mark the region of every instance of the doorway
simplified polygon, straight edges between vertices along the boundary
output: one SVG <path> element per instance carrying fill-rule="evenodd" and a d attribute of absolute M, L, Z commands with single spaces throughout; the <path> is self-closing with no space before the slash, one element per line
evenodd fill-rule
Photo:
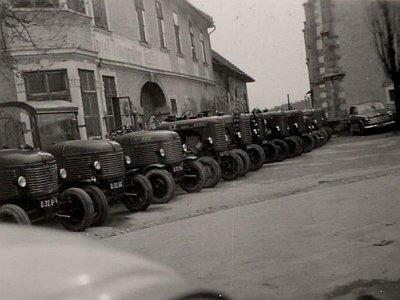
<path fill-rule="evenodd" d="M 159 112 L 161 113 L 165 112 L 167 106 L 165 97 L 163 92 L 159 85 L 153 82 L 147 82 L 142 88 L 141 92 L 140 103 L 143 110 L 143 122 L 147 124 L 151 116 L 155 115 Z"/>

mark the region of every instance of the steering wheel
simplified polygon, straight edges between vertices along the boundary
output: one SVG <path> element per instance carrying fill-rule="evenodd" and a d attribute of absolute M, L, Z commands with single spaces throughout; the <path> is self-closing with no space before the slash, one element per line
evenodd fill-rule
<path fill-rule="evenodd" d="M 109 133 L 109 137 L 112 138 L 116 138 L 114 137 L 118 136 L 133 132 L 133 130 L 128 127 L 129 126 L 123 125 L 116 128 Z"/>

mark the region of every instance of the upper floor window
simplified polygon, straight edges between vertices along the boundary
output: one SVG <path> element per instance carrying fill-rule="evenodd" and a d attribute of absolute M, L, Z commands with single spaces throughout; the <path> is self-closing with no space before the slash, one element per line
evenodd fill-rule
<path fill-rule="evenodd" d="M 194 34 L 193 26 L 191 22 L 189 20 L 189 29 L 190 37 L 191 47 L 192 57 L 193 59 L 197 59 L 195 43 Z"/>
<path fill-rule="evenodd" d="M 146 25 L 145 13 L 144 2 L 143 0 L 135 0 L 136 11 L 137 13 L 138 23 L 139 29 L 140 41 L 145 42 L 147 42 Z"/>
<path fill-rule="evenodd" d="M 86 12 L 85 4 L 85 0 L 68 0 L 67 3 L 68 8 L 74 11 L 85 14 Z"/>
<path fill-rule="evenodd" d="M 12 3 L 13 7 L 20 8 L 47 8 L 58 7 L 60 6 L 59 1 L 60 0 L 12 0 L 11 5 Z"/>
<path fill-rule="evenodd" d="M 182 49 L 181 45 L 180 32 L 179 22 L 178 15 L 176 12 L 173 12 L 174 29 L 176 42 L 177 53 L 180 54 L 182 54 Z"/>
<path fill-rule="evenodd" d="M 59 71 L 50 71 L 28 72 L 24 74 L 27 97 L 28 100 L 69 100 L 69 92 L 67 82 L 67 76 L 65 70 Z"/>
<path fill-rule="evenodd" d="M 204 63 L 207 63 L 207 59 L 206 50 L 205 44 L 203 31 L 200 31 L 200 43 L 201 47 L 202 57 Z"/>
<path fill-rule="evenodd" d="M 93 10 L 95 25 L 100 27 L 108 29 L 108 25 L 107 18 L 106 9 L 104 0 L 93 0 Z"/>
<path fill-rule="evenodd" d="M 165 24 L 162 6 L 160 2 L 158 1 L 156 1 L 156 7 L 157 19 L 159 34 L 160 44 L 161 48 L 167 48 L 166 37 L 165 28 Z"/>

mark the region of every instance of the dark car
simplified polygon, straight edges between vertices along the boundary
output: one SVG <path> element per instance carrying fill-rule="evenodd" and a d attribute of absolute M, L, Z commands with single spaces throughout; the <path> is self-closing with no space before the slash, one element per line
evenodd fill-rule
<path fill-rule="evenodd" d="M 0 229 L 0 239 L 5 247 L 0 247 L 0 262 L 3 276 L 0 276 L 0 299 L 5 300 L 46 300 L 54 299 L 61 300 L 106 300 L 140 299 L 153 300 L 218 300 L 229 299 L 220 293 L 204 288 L 195 286 L 184 279 L 171 269 L 160 264 L 125 252 L 106 248 L 93 241 L 86 240 L 81 236 L 69 236 L 56 232 L 2 225 Z"/>
<path fill-rule="evenodd" d="M 351 106 L 349 111 L 350 119 L 350 131 L 352 135 L 358 134 L 362 135 L 368 130 L 376 128 L 382 128 L 394 125 L 395 124 L 394 115 L 393 111 L 386 108 L 382 102 L 378 101 L 374 102 L 367 102 Z"/>

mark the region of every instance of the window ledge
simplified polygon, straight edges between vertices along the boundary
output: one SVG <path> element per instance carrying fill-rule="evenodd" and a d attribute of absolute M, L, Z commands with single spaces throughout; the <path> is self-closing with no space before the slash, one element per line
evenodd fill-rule
<path fill-rule="evenodd" d="M 192 58 L 193 62 L 198 63 L 198 59 L 195 57 Z"/>
<path fill-rule="evenodd" d="M 18 12 L 26 12 L 33 11 L 37 12 L 41 11 L 46 12 L 53 12 L 55 11 L 66 12 L 80 16 L 90 19 L 92 19 L 93 18 L 86 13 L 82 13 L 68 8 L 60 7 L 11 7 L 11 10 Z"/>
<path fill-rule="evenodd" d="M 206 67 L 210 66 L 209 65 L 207 62 L 203 62 L 203 66 Z"/>
<path fill-rule="evenodd" d="M 152 48 L 150 44 L 148 42 L 144 41 L 139 41 L 139 44 L 144 47 L 151 48 Z"/>
<path fill-rule="evenodd" d="M 177 56 L 181 58 L 185 58 L 185 56 L 181 53 L 177 53 Z"/>
<path fill-rule="evenodd" d="M 93 29 L 104 32 L 111 34 L 112 33 L 110 29 L 108 28 L 93 24 Z"/>
<path fill-rule="evenodd" d="M 163 52 L 169 53 L 169 49 L 164 47 L 160 47 L 160 50 Z"/>

